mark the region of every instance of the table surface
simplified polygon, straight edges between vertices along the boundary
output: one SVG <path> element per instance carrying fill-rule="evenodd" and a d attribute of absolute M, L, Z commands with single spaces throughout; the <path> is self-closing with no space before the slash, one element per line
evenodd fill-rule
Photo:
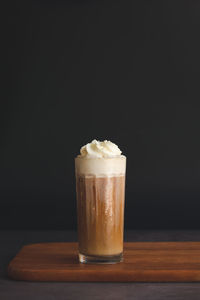
<path fill-rule="evenodd" d="M 23 282 L 10 280 L 6 275 L 6 268 L 10 260 L 13 258 L 23 245 L 31 243 L 46 242 L 62 242 L 77 241 L 77 236 L 75 232 L 69 231 L 4 231 L 0 231 L 0 299 L 6 300 L 15 299 L 43 300 L 47 299 L 49 300 L 90 299 L 96 300 L 105 299 L 133 299 L 137 300 L 146 299 L 150 300 L 171 299 L 186 299 L 193 300 L 200 299 L 200 283 L 71 283 Z M 153 230 L 145 231 L 141 230 L 125 232 L 125 241 L 200 241 L 200 230 L 164 231 L 157 231 Z"/>

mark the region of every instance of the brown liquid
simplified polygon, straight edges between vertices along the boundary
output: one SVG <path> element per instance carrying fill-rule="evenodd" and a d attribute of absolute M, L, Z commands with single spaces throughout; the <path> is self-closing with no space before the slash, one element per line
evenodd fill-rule
<path fill-rule="evenodd" d="M 123 249 L 123 238 L 124 216 L 124 198 L 125 176 L 107 177 L 97 177 L 93 176 L 87 177 L 77 175 L 77 197 L 78 219 L 79 250 L 80 253 L 86 255 L 94 255 L 98 256 L 105 255 L 116 255 L 122 253 Z"/>

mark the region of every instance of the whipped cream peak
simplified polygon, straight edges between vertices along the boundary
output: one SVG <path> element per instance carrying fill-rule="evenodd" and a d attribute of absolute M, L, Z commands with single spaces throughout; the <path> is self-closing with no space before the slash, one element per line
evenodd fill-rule
<path fill-rule="evenodd" d="M 108 158 L 120 156 L 122 152 L 121 151 L 116 144 L 115 144 L 110 141 L 105 140 L 101 142 L 94 139 L 92 142 L 85 145 L 80 149 L 80 153 L 82 157 L 87 157 L 104 158 Z"/>

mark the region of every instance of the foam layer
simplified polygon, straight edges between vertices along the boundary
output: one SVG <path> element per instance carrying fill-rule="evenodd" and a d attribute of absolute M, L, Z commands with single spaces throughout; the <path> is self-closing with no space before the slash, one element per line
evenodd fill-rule
<path fill-rule="evenodd" d="M 75 166 L 76 174 L 81 175 L 91 176 L 94 175 L 99 177 L 108 176 L 124 175 L 126 170 L 126 157 L 122 155 L 118 156 L 119 157 L 99 158 L 91 158 L 83 157 L 79 155 L 75 159 Z"/>

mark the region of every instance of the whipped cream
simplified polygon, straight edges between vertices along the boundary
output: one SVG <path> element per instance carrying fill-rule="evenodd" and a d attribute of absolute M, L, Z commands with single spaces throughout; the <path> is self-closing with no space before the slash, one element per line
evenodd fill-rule
<path fill-rule="evenodd" d="M 85 145 L 80 149 L 80 153 L 82 157 L 89 157 L 104 158 L 108 158 L 120 156 L 122 152 L 121 151 L 116 144 L 115 144 L 110 141 L 105 140 L 101 142 L 96 140 L 93 140 L 92 142 Z"/>
<path fill-rule="evenodd" d="M 111 142 L 106 140 L 102 142 L 95 140 L 94 140 L 81 148 L 80 153 L 75 159 L 75 167 L 77 175 L 92 176 L 102 177 L 107 176 L 124 176 L 126 169 L 126 157 L 123 155 L 121 155 L 121 152 L 117 145 Z"/>

